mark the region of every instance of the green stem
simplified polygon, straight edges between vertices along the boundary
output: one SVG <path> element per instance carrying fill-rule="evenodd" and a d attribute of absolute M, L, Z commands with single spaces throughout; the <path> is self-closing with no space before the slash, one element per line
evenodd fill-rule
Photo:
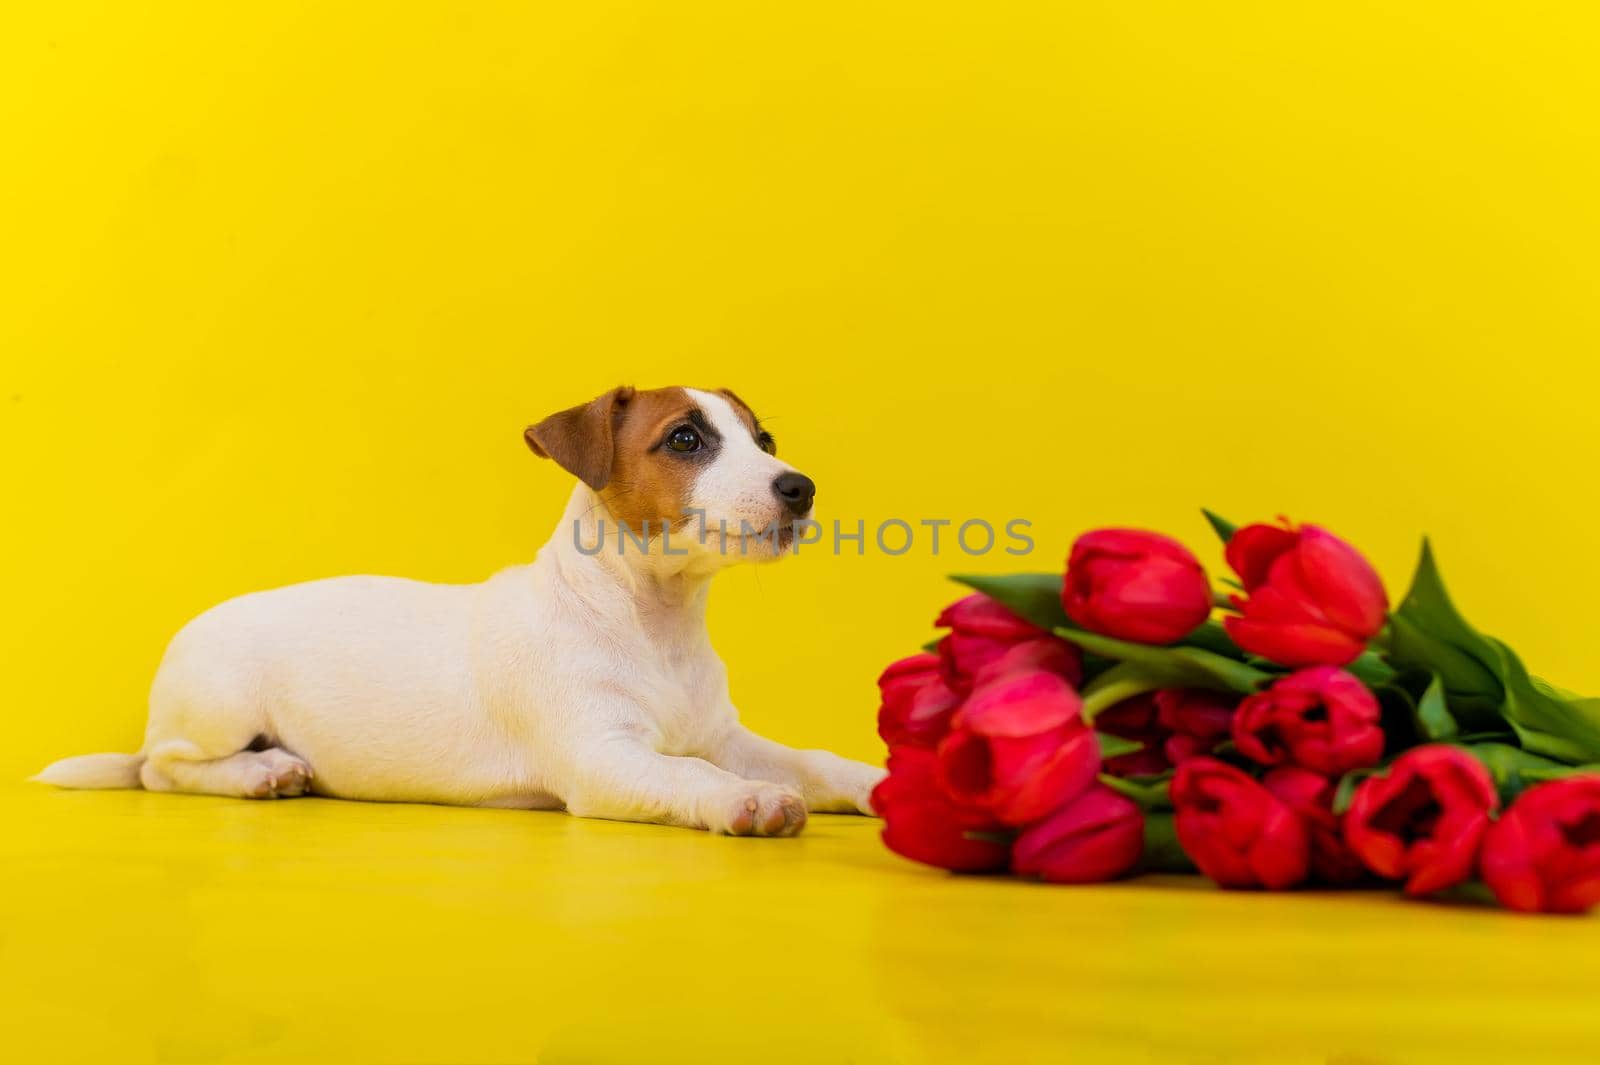
<path fill-rule="evenodd" d="M 1084 694 L 1082 705 L 1082 716 L 1085 722 L 1091 722 L 1102 711 L 1124 700 L 1166 686 L 1147 674 L 1132 673 L 1125 676 L 1112 678 L 1110 671 L 1106 674 Z"/>

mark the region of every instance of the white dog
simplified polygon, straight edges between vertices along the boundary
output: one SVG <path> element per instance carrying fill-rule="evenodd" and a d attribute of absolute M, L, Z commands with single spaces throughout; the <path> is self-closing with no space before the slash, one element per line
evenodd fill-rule
<path fill-rule="evenodd" d="M 729 391 L 618 389 L 527 428 L 527 445 L 580 478 L 555 534 L 529 565 L 510 568 L 477 585 L 453 586 L 367 576 L 328 579 L 234 598 L 196 617 L 172 639 L 152 685 L 146 741 L 140 754 L 94 754 L 55 762 L 35 779 L 69 788 L 135 788 L 260 798 L 313 794 L 343 798 L 567 810 L 577 815 L 698 827 L 731 834 L 790 835 L 803 828 L 808 810 L 870 813 L 869 793 L 883 771 L 824 751 L 795 751 L 742 728 L 703 622 L 709 579 L 726 564 L 787 553 L 812 506 L 814 483 L 775 457 L 773 442 L 747 406 Z"/>

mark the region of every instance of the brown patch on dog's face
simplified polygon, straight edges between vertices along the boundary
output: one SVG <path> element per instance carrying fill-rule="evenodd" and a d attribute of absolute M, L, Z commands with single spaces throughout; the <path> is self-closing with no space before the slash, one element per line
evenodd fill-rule
<path fill-rule="evenodd" d="M 665 523 L 679 530 L 691 519 L 686 513 L 695 477 L 712 453 L 704 446 L 707 426 L 685 389 L 674 387 L 637 392 L 616 433 L 611 481 L 599 495 L 613 517 L 637 533 L 659 533 Z M 692 439 L 701 442 L 694 450 L 682 450 Z"/>
<path fill-rule="evenodd" d="M 775 456 L 776 446 L 749 406 L 728 389 L 711 392 L 675 387 L 639 391 L 623 386 L 582 405 L 556 413 L 524 431 L 527 443 L 536 454 L 553 459 L 596 492 L 612 519 L 646 540 L 669 528 L 677 532 L 698 519 L 704 547 L 705 530 L 714 527 L 725 555 L 729 536 L 740 544 L 739 558 L 750 553 L 745 524 L 758 531 L 789 520 L 798 501 L 780 494 L 780 478 L 803 482 L 808 491 L 815 486 Z M 774 537 L 768 541 L 779 548 L 787 546 Z"/>
<path fill-rule="evenodd" d="M 679 530 L 691 519 L 686 512 L 695 475 L 711 457 L 715 433 L 683 388 L 674 387 L 641 391 L 622 386 L 588 403 L 554 414 L 525 431 L 525 439 L 535 454 L 553 459 L 596 491 L 613 517 L 639 534 L 658 534 L 666 523 Z"/>

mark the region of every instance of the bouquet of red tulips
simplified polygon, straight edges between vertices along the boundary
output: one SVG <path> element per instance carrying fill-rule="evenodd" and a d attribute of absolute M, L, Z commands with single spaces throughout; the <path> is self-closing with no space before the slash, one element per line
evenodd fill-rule
<path fill-rule="evenodd" d="M 955 871 L 1009 871 L 1059 882 L 1100 882 L 1140 871 L 1197 870 L 1223 887 L 1278 889 L 1391 881 L 1411 895 L 1491 893 L 1502 905 L 1523 911 L 1580 912 L 1600 901 L 1600 699 L 1583 699 L 1530 675 L 1511 648 L 1467 624 L 1449 599 L 1426 542 L 1408 594 L 1394 610 L 1372 566 L 1351 545 L 1316 525 L 1258 524 L 1238 528 L 1207 512 L 1234 576 L 1216 593 L 1196 556 L 1173 539 L 1147 531 L 1101 528 L 1077 539 L 1064 573 L 954 578 L 974 591 L 937 617 L 945 636 L 882 673 L 879 732 L 889 747 L 888 776 L 874 794 L 888 847 L 905 857 Z"/>

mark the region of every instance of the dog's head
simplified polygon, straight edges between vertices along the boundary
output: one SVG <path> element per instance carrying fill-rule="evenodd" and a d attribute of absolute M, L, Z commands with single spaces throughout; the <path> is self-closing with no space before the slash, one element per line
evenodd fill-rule
<path fill-rule="evenodd" d="M 777 557 L 795 543 L 797 524 L 810 517 L 815 483 L 776 456 L 776 443 L 747 404 L 728 389 L 711 391 L 680 387 L 647 390 L 619 387 L 587 403 L 559 412 L 526 429 L 525 440 L 535 454 L 552 459 L 596 491 L 612 518 L 634 532 L 657 538 L 670 525 L 670 549 L 719 555 L 730 562 Z"/>

